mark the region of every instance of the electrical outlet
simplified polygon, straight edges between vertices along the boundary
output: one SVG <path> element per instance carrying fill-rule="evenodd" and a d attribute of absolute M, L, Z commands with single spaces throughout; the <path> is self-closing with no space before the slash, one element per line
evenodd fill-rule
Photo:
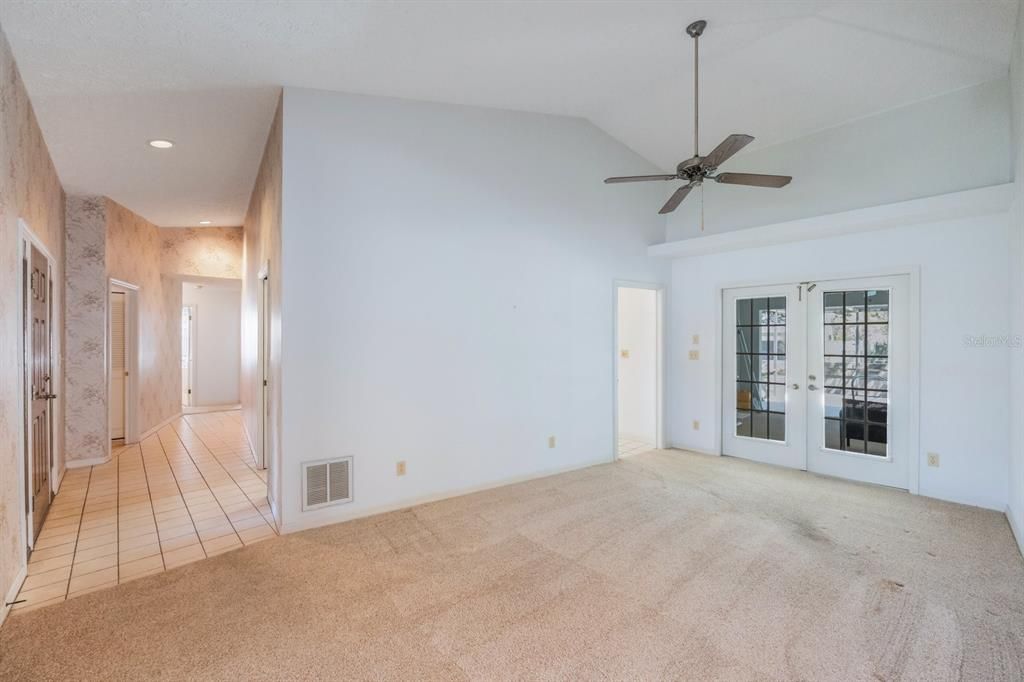
<path fill-rule="evenodd" d="M 688 354 L 689 359 L 692 360 L 698 360 L 699 358 L 699 351 L 697 350 L 690 350 Z"/>
<path fill-rule="evenodd" d="M 693 420 L 692 423 L 692 427 L 694 431 L 700 430 L 700 421 L 698 420 Z"/>
<path fill-rule="evenodd" d="M 692 344 L 694 345 L 698 345 L 700 341 L 700 337 L 699 334 L 696 334 L 692 335 Z"/>
<path fill-rule="evenodd" d="M 548 437 L 548 447 L 551 448 L 555 448 L 556 446 L 556 437 L 553 435 Z"/>
<path fill-rule="evenodd" d="M 406 473 L 406 461 L 398 461 L 396 465 L 396 476 L 404 476 Z"/>
<path fill-rule="evenodd" d="M 927 455 L 927 462 L 928 466 L 933 467 L 940 467 L 940 457 L 938 453 L 928 452 Z"/>

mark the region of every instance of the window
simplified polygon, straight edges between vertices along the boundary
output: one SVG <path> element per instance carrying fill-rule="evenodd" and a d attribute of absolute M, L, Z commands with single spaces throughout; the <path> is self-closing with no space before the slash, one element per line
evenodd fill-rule
<path fill-rule="evenodd" d="M 769 440 L 785 441 L 786 373 L 786 297 L 763 298 L 740 299 L 736 301 L 736 368 L 737 416 L 736 435 Z"/>
<path fill-rule="evenodd" d="M 887 456 L 889 347 L 889 290 L 859 290 L 853 291 L 825 292 L 823 296 L 824 344 L 824 390 L 825 448 L 881 456 Z"/>

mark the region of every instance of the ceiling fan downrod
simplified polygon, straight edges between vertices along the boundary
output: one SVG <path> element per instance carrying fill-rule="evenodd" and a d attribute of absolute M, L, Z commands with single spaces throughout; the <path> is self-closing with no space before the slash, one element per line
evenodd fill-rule
<path fill-rule="evenodd" d="M 694 146 L 694 157 L 699 157 L 699 39 L 708 24 L 705 20 L 699 20 L 690 24 L 686 29 L 686 33 L 694 39 Z"/>

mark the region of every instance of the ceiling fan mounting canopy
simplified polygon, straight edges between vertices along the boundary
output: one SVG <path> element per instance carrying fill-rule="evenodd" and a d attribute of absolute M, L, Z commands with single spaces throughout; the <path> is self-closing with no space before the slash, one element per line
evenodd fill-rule
<path fill-rule="evenodd" d="M 659 212 L 663 214 L 674 211 L 692 189 L 703 184 L 704 180 L 712 180 L 724 184 L 734 184 L 761 187 L 782 188 L 792 180 L 791 176 L 768 175 L 745 173 L 717 173 L 719 166 L 753 141 L 754 137 L 744 134 L 731 134 L 706 156 L 699 155 L 699 39 L 708 25 L 705 20 L 698 20 L 687 26 L 686 33 L 694 39 L 694 155 L 678 164 L 674 174 L 611 177 L 605 180 L 605 184 L 648 181 L 683 181 L 688 183 L 678 188 Z"/>

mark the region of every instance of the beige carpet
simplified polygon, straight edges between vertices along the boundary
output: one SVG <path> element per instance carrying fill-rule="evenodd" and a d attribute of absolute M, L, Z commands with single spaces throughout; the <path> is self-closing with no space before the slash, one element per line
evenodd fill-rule
<path fill-rule="evenodd" d="M 734 460 L 673 452 L 652 452 L 607 465 L 268 541 L 188 566 L 10 618 L 0 632 L 0 679 L 389 679 L 1018 680 L 1024 679 L 1024 564 L 1001 514 Z"/>

